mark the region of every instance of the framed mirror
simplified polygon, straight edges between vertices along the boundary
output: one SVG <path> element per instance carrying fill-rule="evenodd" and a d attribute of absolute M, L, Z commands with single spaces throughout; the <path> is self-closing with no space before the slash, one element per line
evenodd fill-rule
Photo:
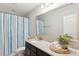
<path fill-rule="evenodd" d="M 73 4 L 67 4 L 61 7 L 53 9 L 52 10 L 47 12 L 40 15 L 37 15 L 36 20 L 36 34 L 39 35 L 47 35 L 51 36 L 56 40 L 58 36 L 63 34 L 66 33 L 72 36 L 73 37 L 75 38 L 72 40 L 78 40 L 78 32 L 79 34 L 78 27 L 78 16 L 77 18 L 78 14 L 77 11 L 78 13 L 77 8 L 77 4 L 71 3 Z"/>

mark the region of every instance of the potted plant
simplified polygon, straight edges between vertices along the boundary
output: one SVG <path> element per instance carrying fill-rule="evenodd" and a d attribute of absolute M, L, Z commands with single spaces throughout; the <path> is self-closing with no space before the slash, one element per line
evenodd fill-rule
<path fill-rule="evenodd" d="M 65 35 L 60 35 L 58 38 L 59 43 L 63 49 L 68 49 L 68 46 L 70 42 L 73 37 L 67 34 L 63 34 Z"/>

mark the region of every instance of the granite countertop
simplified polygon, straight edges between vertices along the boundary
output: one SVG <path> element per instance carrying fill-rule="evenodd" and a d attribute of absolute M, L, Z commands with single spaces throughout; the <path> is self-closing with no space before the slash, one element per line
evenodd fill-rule
<path fill-rule="evenodd" d="M 38 48 L 43 51 L 52 56 L 79 56 L 79 51 L 75 49 L 69 48 L 73 51 L 76 51 L 69 54 L 60 54 L 50 50 L 49 45 L 50 47 L 51 43 L 47 41 L 43 40 L 38 40 L 30 39 L 28 40 L 29 39 L 25 40 L 25 41 Z"/>

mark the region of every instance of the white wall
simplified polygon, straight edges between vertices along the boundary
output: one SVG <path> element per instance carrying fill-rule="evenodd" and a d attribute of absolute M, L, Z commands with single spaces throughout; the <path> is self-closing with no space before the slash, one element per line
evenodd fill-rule
<path fill-rule="evenodd" d="M 63 34 L 63 17 L 68 15 L 75 14 L 76 14 L 76 8 L 75 4 L 70 4 L 72 5 L 69 5 L 65 7 L 54 10 L 51 11 L 43 15 L 39 16 L 39 18 L 43 19 L 45 22 L 46 27 L 47 25 L 50 26 L 45 28 L 45 33 L 49 35 L 51 35 L 56 38 L 58 35 Z"/>

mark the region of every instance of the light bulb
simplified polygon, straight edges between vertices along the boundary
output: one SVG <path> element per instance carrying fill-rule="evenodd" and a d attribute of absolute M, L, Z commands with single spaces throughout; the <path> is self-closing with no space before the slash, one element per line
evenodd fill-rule
<path fill-rule="evenodd" d="M 41 8 L 45 8 L 45 4 L 43 2 L 41 5 Z"/>

